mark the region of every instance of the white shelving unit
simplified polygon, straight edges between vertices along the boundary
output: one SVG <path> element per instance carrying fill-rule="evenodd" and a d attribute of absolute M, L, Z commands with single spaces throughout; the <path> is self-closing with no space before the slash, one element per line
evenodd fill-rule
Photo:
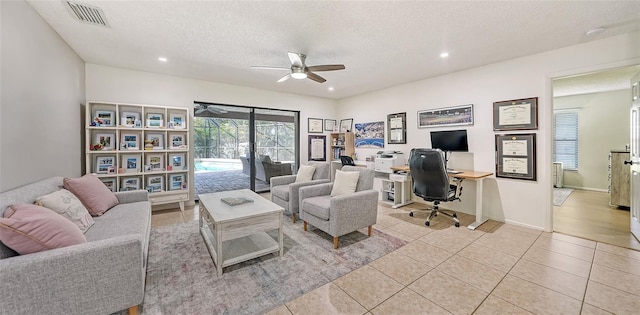
<path fill-rule="evenodd" d="M 381 201 L 391 205 L 394 208 L 398 208 L 413 203 L 411 199 L 411 177 L 407 174 L 389 174 L 389 179 L 382 179 L 382 185 L 379 196 Z"/>
<path fill-rule="evenodd" d="M 145 189 L 149 192 L 149 199 L 153 205 L 172 203 L 179 203 L 180 209 L 184 212 L 184 202 L 189 200 L 190 191 L 189 182 L 189 146 L 188 109 L 162 106 L 97 102 L 88 102 L 85 118 L 85 151 L 86 173 L 94 173 L 113 191 Z"/>

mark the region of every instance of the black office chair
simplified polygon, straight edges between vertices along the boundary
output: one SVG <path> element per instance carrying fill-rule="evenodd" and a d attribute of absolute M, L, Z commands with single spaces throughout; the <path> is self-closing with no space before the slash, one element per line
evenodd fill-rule
<path fill-rule="evenodd" d="M 356 166 L 354 160 L 349 156 L 340 156 L 340 161 L 341 159 L 342 166 Z"/>
<path fill-rule="evenodd" d="M 426 226 L 430 226 L 431 219 L 439 213 L 441 213 L 451 218 L 455 221 L 455 226 L 459 227 L 460 223 L 455 212 L 448 213 L 439 209 L 439 203 L 460 200 L 462 188 L 460 184 L 462 179 L 454 179 L 455 185 L 451 184 L 446 168 L 444 153 L 437 149 L 412 149 L 410 155 L 409 164 L 412 181 L 413 193 L 426 201 L 433 202 L 433 206 L 425 223 Z M 414 210 L 409 215 L 414 217 Z"/>

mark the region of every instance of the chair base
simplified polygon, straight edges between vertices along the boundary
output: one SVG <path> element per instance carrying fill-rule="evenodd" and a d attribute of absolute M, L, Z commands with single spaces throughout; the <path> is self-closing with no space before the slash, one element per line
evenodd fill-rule
<path fill-rule="evenodd" d="M 435 206 L 431 209 L 418 209 L 414 210 L 409 213 L 409 216 L 413 217 L 414 215 L 414 211 L 430 211 L 429 215 L 425 223 L 426 226 L 430 226 L 430 222 L 432 218 L 436 216 L 440 213 L 452 219 L 455 223 L 455 227 L 460 227 L 460 222 L 455 211 L 449 211 L 452 213 L 445 212 L 444 210 L 440 210 L 438 206 L 434 205 Z"/>

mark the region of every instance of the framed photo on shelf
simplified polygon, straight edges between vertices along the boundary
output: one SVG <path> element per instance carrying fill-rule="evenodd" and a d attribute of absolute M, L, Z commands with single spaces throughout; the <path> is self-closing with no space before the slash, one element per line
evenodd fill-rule
<path fill-rule="evenodd" d="M 149 169 L 150 172 L 160 171 L 164 170 L 164 154 L 147 154 L 146 157 L 146 165 L 148 165 Z"/>
<path fill-rule="evenodd" d="M 495 136 L 496 146 L 496 176 L 499 177 L 536 181 L 536 134 L 531 133 L 529 134 L 504 134 Z"/>
<path fill-rule="evenodd" d="M 116 157 L 114 156 L 96 156 L 95 166 L 94 167 L 94 171 L 98 174 L 108 174 L 109 168 L 114 169 L 115 165 L 115 161 Z"/>
<path fill-rule="evenodd" d="M 136 173 L 140 172 L 141 168 L 141 156 L 139 155 L 123 155 L 122 158 L 122 163 L 121 167 L 124 168 L 125 172 L 130 173 Z"/>
<path fill-rule="evenodd" d="M 170 174 L 169 177 L 169 183 L 168 190 L 179 190 L 183 189 L 183 184 L 185 181 L 185 175 L 183 174 Z"/>
<path fill-rule="evenodd" d="M 160 133 L 146 133 L 146 136 L 145 134 L 146 139 L 144 140 L 148 140 L 151 141 L 152 149 L 155 150 L 163 150 L 164 148 L 164 134 Z"/>
<path fill-rule="evenodd" d="M 170 114 L 169 117 L 168 127 L 170 128 L 177 129 L 185 129 L 186 127 L 186 116 L 183 114 Z"/>
<path fill-rule="evenodd" d="M 136 127 L 135 124 L 136 121 L 140 121 L 140 113 L 136 112 L 128 112 L 124 111 L 126 112 L 122 112 L 122 116 L 121 118 L 120 125 L 127 127 Z"/>
<path fill-rule="evenodd" d="M 308 135 L 309 143 L 309 152 L 308 161 L 326 161 L 326 136 L 322 135 Z"/>
<path fill-rule="evenodd" d="M 339 132 L 349 132 L 353 130 L 352 128 L 353 126 L 353 119 L 343 119 L 341 120 L 340 121 L 340 127 Z"/>
<path fill-rule="evenodd" d="M 334 131 L 334 130 L 336 126 L 337 121 L 332 119 L 325 119 L 324 122 L 324 130 L 327 131 Z"/>
<path fill-rule="evenodd" d="M 122 133 L 121 138 L 121 149 L 126 150 L 140 150 L 140 135 L 135 133 Z"/>
<path fill-rule="evenodd" d="M 430 110 L 418 111 L 417 120 L 418 118 L 418 128 L 440 127 L 447 126 L 469 125 L 473 125 L 474 121 L 473 104 L 464 105 L 451 107 L 432 109 Z"/>
<path fill-rule="evenodd" d="M 159 192 L 164 190 L 164 176 L 160 175 L 154 175 L 152 176 L 147 176 L 147 185 L 146 187 L 148 192 Z"/>
<path fill-rule="evenodd" d="M 172 171 L 181 170 L 186 170 L 187 168 L 187 164 L 185 158 L 185 154 L 181 153 L 175 153 L 173 154 L 169 154 L 169 159 L 168 166 L 171 166 Z"/>
<path fill-rule="evenodd" d="M 96 145 L 100 145 L 102 146 L 101 150 L 107 151 L 110 150 L 114 150 L 115 140 L 115 133 L 96 133 L 94 136 L 94 142 L 92 145 L 92 147 Z"/>
<path fill-rule="evenodd" d="M 113 192 L 116 192 L 116 182 L 117 182 L 115 177 L 112 177 L 108 178 L 100 178 L 100 180 L 104 183 L 107 188 Z"/>
<path fill-rule="evenodd" d="M 389 114 L 387 119 L 388 144 L 406 144 L 406 112 L 403 113 Z"/>
<path fill-rule="evenodd" d="M 537 115 L 538 99 L 537 97 L 530 98 L 495 102 L 493 104 L 493 122 L 495 131 L 518 130 L 533 130 L 538 129 L 538 119 Z"/>
<path fill-rule="evenodd" d="M 313 118 L 308 118 L 308 133 L 322 133 L 323 131 L 323 119 Z"/>
<path fill-rule="evenodd" d="M 94 118 L 94 122 L 95 122 L 97 126 L 106 127 L 111 127 L 115 125 L 115 123 L 114 119 L 115 113 L 114 111 L 100 110 L 96 110 L 95 113 Z"/>
<path fill-rule="evenodd" d="M 139 177 L 122 177 L 121 182 L 120 191 L 139 190 L 141 186 L 140 179 Z"/>
<path fill-rule="evenodd" d="M 186 134 L 180 133 L 170 133 L 169 136 L 169 145 L 170 149 L 181 149 L 186 148 L 186 143 L 185 138 Z"/>
<path fill-rule="evenodd" d="M 146 126 L 148 127 L 157 128 L 163 127 L 163 114 L 157 113 L 148 113 L 147 116 L 147 122 Z"/>

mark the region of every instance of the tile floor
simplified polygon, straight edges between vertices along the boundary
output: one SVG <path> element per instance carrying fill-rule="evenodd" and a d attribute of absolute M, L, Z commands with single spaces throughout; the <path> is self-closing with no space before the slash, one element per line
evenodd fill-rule
<path fill-rule="evenodd" d="M 410 242 L 403 247 L 369 264 L 270 311 L 268 315 L 287 314 L 530 314 L 640 314 L 640 252 L 624 248 L 555 233 L 547 233 L 489 220 L 474 232 L 465 228 L 455 228 L 446 217 L 437 217 L 429 228 L 423 225 L 425 215 L 419 214 L 414 218 L 407 216 L 413 205 L 394 210 L 381 203 L 375 228 Z M 153 211 L 152 227 L 198 219 L 198 206 L 182 213 L 178 210 Z M 474 216 L 459 214 L 462 225 L 466 226 L 474 220 Z"/>

